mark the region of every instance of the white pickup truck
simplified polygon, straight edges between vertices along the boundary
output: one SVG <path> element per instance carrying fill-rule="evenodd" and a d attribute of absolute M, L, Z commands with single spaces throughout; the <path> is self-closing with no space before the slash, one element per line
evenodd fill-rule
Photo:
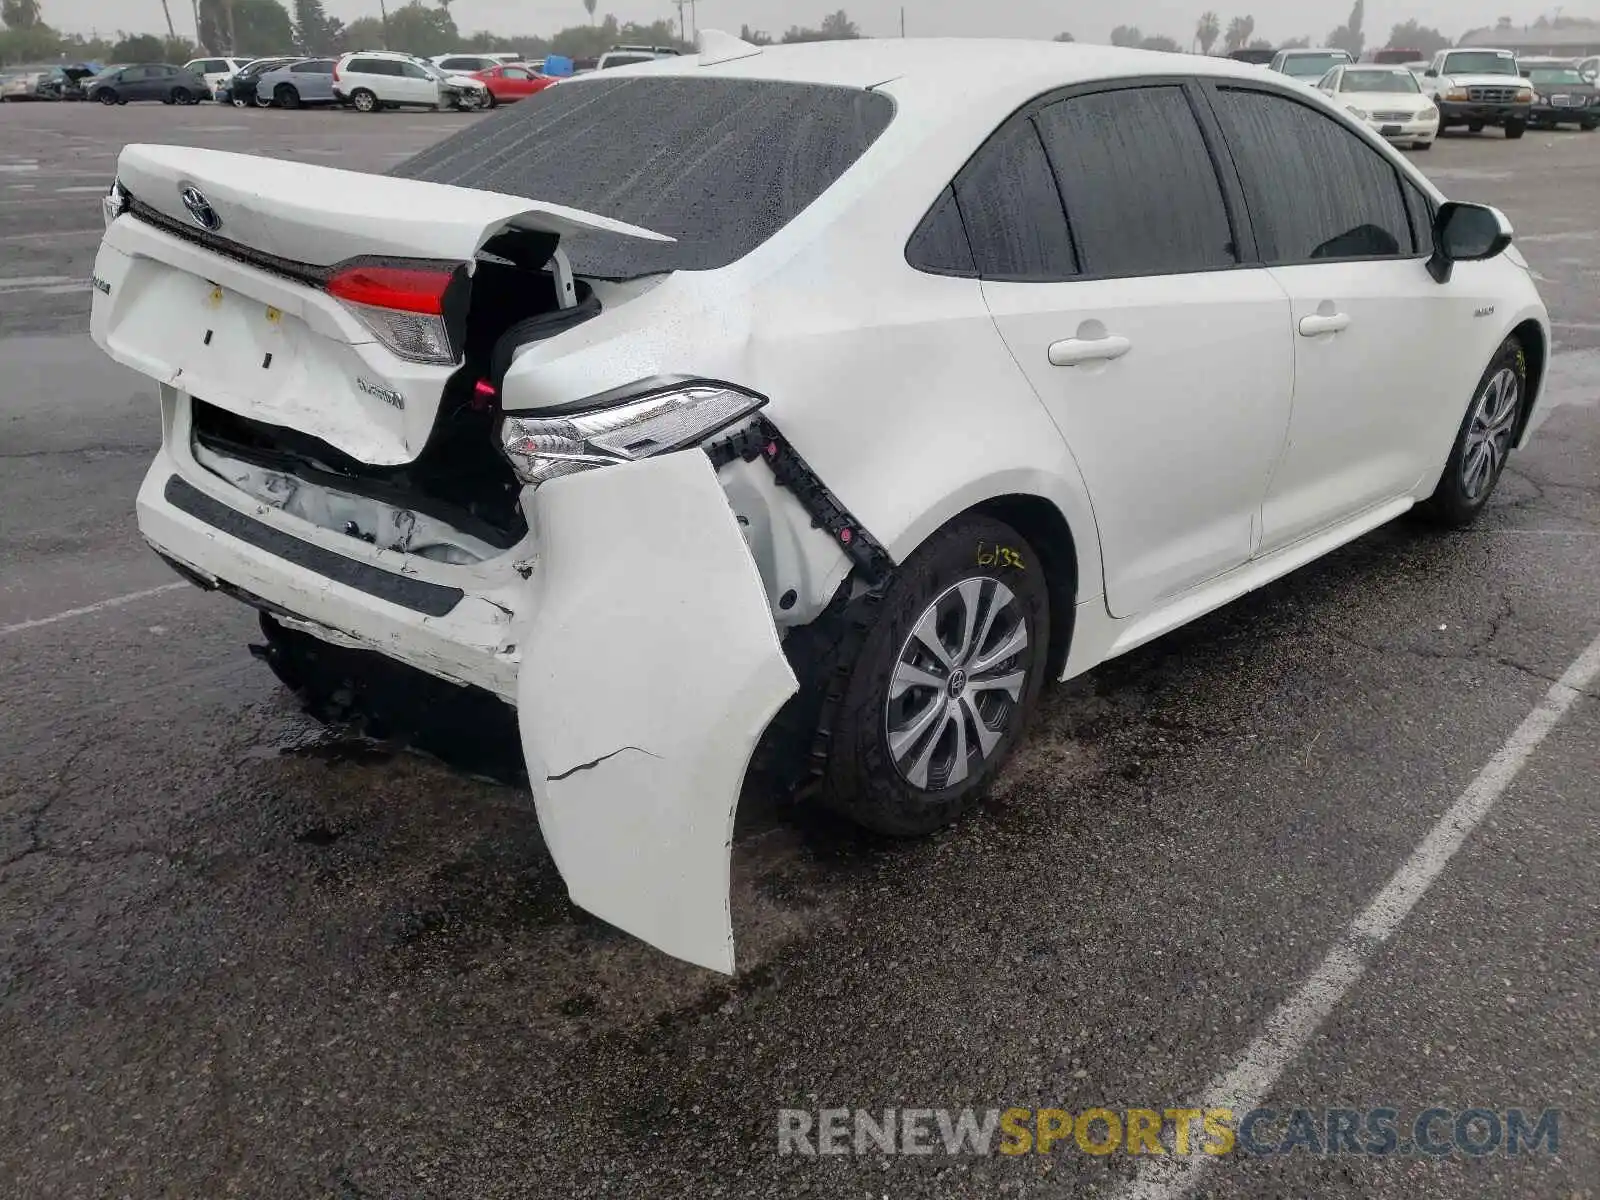
<path fill-rule="evenodd" d="M 1508 50 L 1474 48 L 1439 51 L 1423 74 L 1422 88 L 1434 101 L 1440 112 L 1440 130 L 1463 125 L 1473 134 L 1492 124 L 1504 128 L 1507 139 L 1521 138 L 1527 128 L 1534 95 L 1531 83 L 1523 78 L 1514 53 Z"/>

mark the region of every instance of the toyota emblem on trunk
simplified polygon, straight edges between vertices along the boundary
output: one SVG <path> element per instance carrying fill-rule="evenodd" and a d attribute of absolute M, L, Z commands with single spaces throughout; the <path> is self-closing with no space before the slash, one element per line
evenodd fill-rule
<path fill-rule="evenodd" d="M 183 188 L 180 194 L 183 203 L 193 221 L 205 231 L 214 232 L 221 228 L 222 220 L 203 193 L 193 186 Z"/>

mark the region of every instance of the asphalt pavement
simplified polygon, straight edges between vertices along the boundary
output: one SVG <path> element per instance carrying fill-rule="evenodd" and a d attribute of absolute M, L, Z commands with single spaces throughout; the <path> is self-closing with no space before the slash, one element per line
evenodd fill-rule
<path fill-rule="evenodd" d="M 1594 1198 L 1600 1187 L 1600 710 L 1595 683 L 1569 670 L 1600 636 L 1600 134 L 1448 137 L 1420 161 L 1451 196 L 1499 204 L 1512 218 L 1555 320 L 1551 418 L 1472 531 L 1440 536 L 1403 521 L 1151 646 L 1047 693 L 1034 733 L 983 812 L 927 842 L 888 845 L 753 794 L 742 809 L 733 868 L 742 974 L 730 981 L 669 960 L 570 906 L 523 792 L 481 769 L 329 732 L 309 722 L 246 649 L 256 632 L 249 610 L 181 584 L 139 541 L 132 499 L 158 438 L 154 389 L 101 357 L 85 334 L 99 207 L 122 143 L 168 141 L 380 170 L 474 117 L 11 104 L 0 108 L 0 1159 L 0 1192 L 14 1196 L 1104 1196 L 1138 1194 Z M 867 1109 L 1169 1109 L 1219 1094 L 1248 1098 L 1282 1116 L 1296 1110 L 1560 1110 L 1559 1144 L 1523 1154 L 1234 1154 L 1161 1172 L 1129 1154 L 1086 1154 L 1070 1137 L 1051 1154 L 779 1154 L 780 1110 Z M 1463 836 L 1440 858 L 1440 819 Z M 1397 879 L 1415 907 L 1383 907 Z"/>

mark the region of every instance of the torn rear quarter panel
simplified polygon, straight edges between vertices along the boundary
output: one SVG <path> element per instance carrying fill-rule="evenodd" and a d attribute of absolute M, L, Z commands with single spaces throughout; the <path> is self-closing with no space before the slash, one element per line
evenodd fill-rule
<path fill-rule="evenodd" d="M 574 903 L 678 958 L 725 973 L 735 968 L 728 881 L 734 813 L 751 754 L 769 722 L 797 686 L 779 641 L 761 578 L 708 457 L 695 449 L 561 478 L 539 487 L 528 506 L 540 551 L 518 685 L 519 724 L 540 826 Z"/>

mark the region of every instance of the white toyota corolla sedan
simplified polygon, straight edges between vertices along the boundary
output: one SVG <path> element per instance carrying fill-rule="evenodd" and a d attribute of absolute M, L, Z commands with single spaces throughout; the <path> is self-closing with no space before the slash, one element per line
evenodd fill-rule
<path fill-rule="evenodd" d="M 136 501 L 142 535 L 185 577 L 260 609 L 271 662 L 301 692 L 379 693 L 394 660 L 514 706 L 540 825 L 574 902 L 679 957 L 730 971 L 729 846 L 735 807 L 754 753 L 809 795 L 873 829 L 910 836 L 954 820 L 979 797 L 1023 736 L 1042 687 L 1135 648 L 1416 508 L 1445 526 L 1471 522 L 1537 424 L 1550 343 L 1546 312 L 1501 213 L 1448 200 L 1376 134 L 1309 88 L 1228 60 L 1068 44 L 883 40 L 761 48 L 710 33 L 700 54 L 578 78 L 475 124 L 383 176 L 201 149 L 133 144 L 122 152 L 94 277 L 92 336 L 107 353 L 159 383 L 163 444 Z"/>
<path fill-rule="evenodd" d="M 1405 66 L 1363 65 L 1338 66 L 1322 78 L 1316 87 L 1352 116 L 1365 123 L 1386 140 L 1418 150 L 1430 150 L 1438 134 L 1440 116 L 1438 108 L 1421 90 L 1416 76 Z"/>

